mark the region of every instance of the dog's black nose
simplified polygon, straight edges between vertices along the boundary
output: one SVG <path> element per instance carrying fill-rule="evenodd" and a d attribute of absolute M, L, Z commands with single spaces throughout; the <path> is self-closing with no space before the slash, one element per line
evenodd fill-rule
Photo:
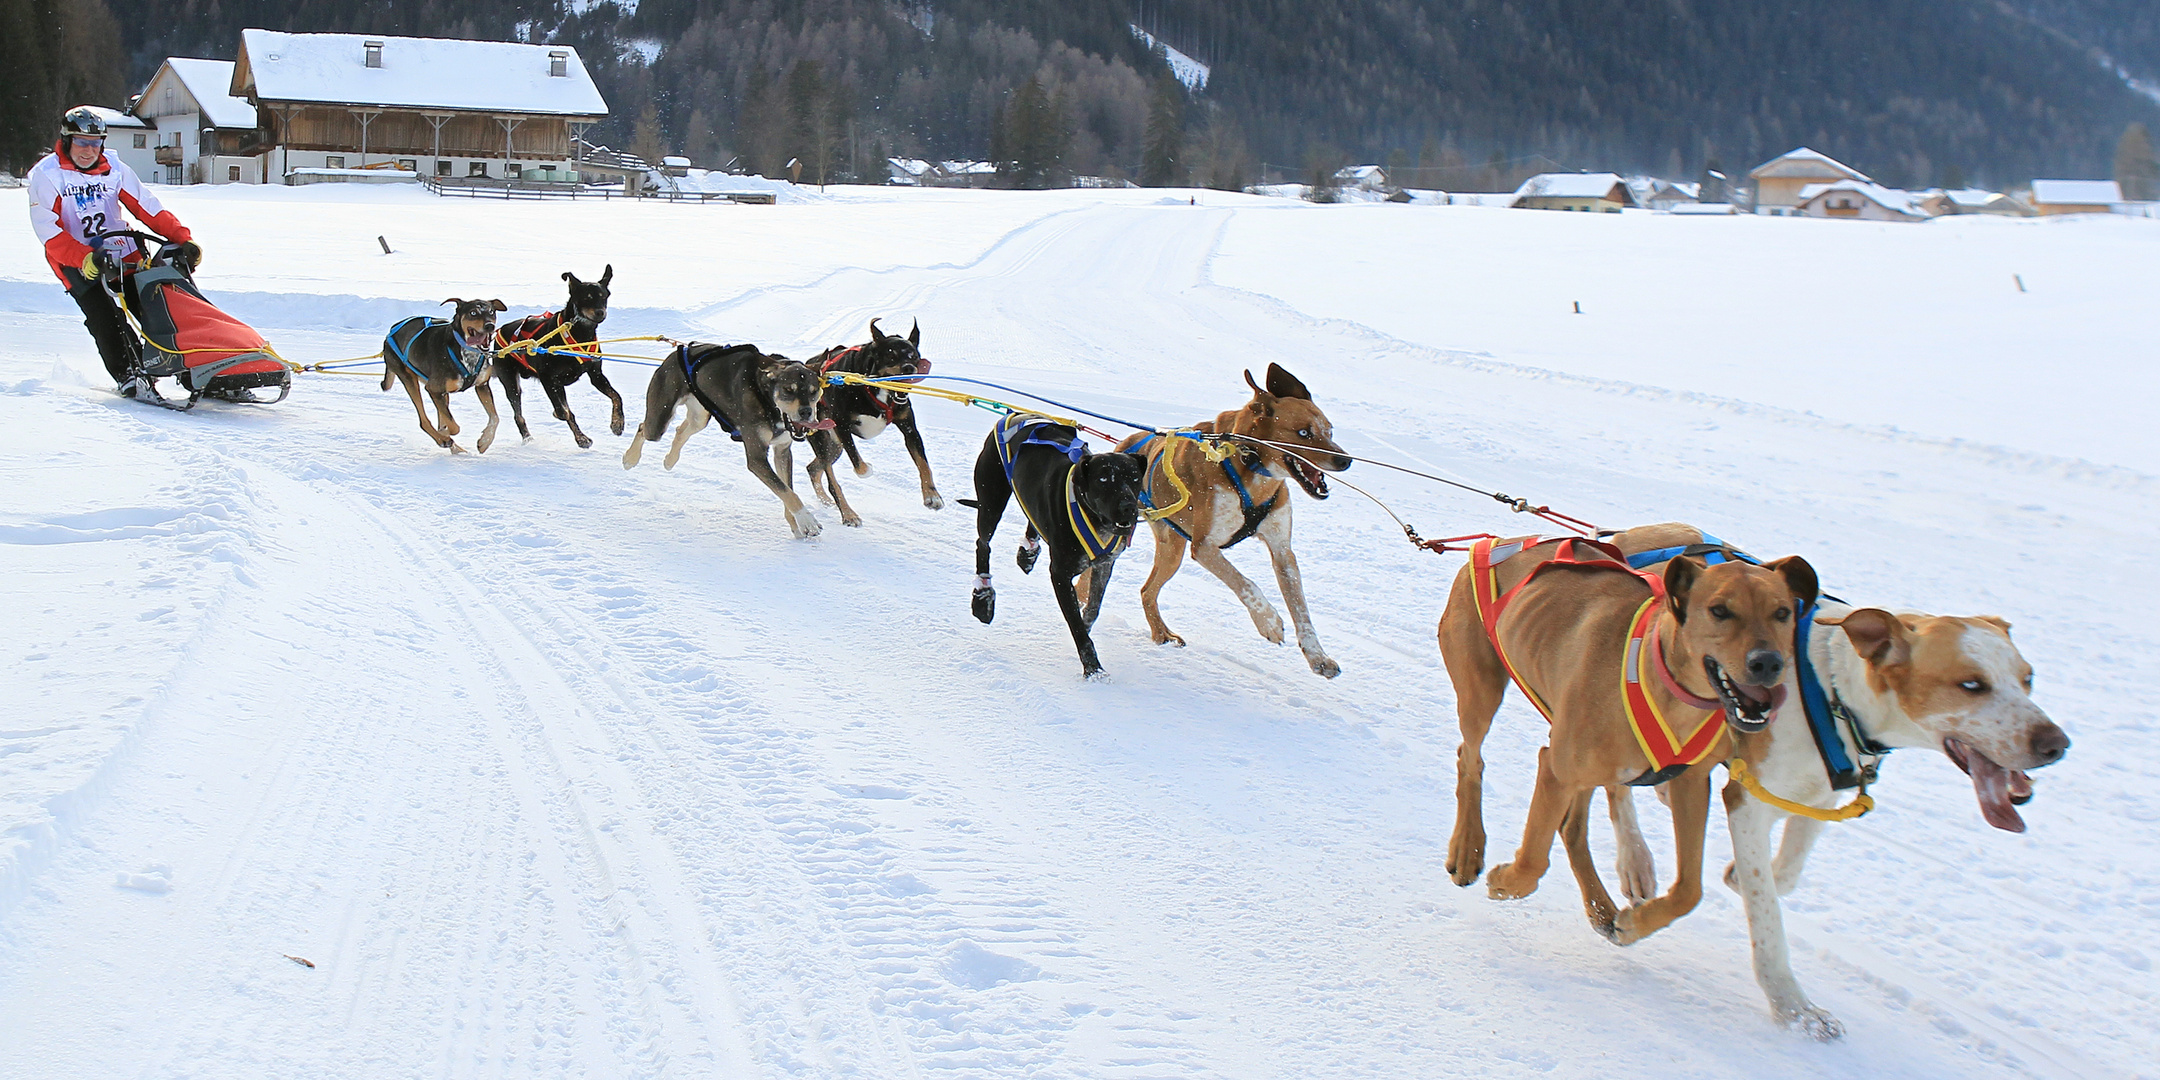
<path fill-rule="evenodd" d="M 1746 670 L 1750 682 L 1758 686 L 1772 686 L 1780 680 L 1784 670 L 1785 660 L 1782 654 L 1773 649 L 1757 649 L 1749 652 L 1746 661 Z"/>
<path fill-rule="evenodd" d="M 2034 755 L 2042 759 L 2040 765 L 2051 764 L 2062 759 L 2071 745 L 2068 735 L 2058 726 L 2052 723 L 2047 723 L 2033 733 L 2031 740 L 2031 750 Z"/>

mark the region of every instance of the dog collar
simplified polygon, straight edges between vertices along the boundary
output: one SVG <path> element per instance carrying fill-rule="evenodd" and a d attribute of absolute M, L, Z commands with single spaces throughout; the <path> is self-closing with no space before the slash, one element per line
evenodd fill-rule
<path fill-rule="evenodd" d="M 1670 669 L 1661 640 L 1661 636 L 1653 625 L 1646 628 L 1644 639 L 1645 664 L 1653 668 L 1661 684 L 1676 698 L 1691 708 L 1722 712 L 1725 707 L 1721 699 L 1705 698 L 1694 694 L 1681 685 Z"/>

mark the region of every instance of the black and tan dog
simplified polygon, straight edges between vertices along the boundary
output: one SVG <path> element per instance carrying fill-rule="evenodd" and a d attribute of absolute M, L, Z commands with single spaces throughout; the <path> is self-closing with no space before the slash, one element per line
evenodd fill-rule
<path fill-rule="evenodd" d="M 439 446 L 460 454 L 466 451 L 453 440 L 461 430 L 448 409 L 448 395 L 473 388 L 489 419 L 476 445 L 484 454 L 493 442 L 499 419 L 489 382 L 494 374 L 494 355 L 490 347 L 497 313 L 506 309 L 500 300 L 464 300 L 453 298 L 443 302 L 455 309 L 449 321 L 419 315 L 396 324 L 386 336 L 382 352 L 385 369 L 380 388 L 389 390 L 394 379 L 403 384 L 416 409 L 421 429 Z M 423 384 L 439 415 L 439 422 L 431 423 L 420 394 Z"/>
<path fill-rule="evenodd" d="M 1223 551 L 1256 535 L 1269 551 L 1278 584 L 1296 630 L 1299 646 L 1313 672 L 1332 679 L 1341 668 L 1322 650 L 1308 610 L 1291 541 L 1291 512 L 1286 475 L 1315 500 L 1330 495 L 1324 472 L 1348 469 L 1352 461 L 1333 440 L 1331 423 L 1296 376 L 1271 363 L 1264 389 L 1245 373 L 1254 396 L 1246 405 L 1195 426 L 1198 431 L 1243 437 L 1226 440 L 1230 455 L 1212 462 L 1190 438 L 1150 434 L 1128 437 L 1117 449 L 1142 453 L 1148 463 L 1144 493 L 1149 504 L 1166 509 L 1183 500 L 1176 511 L 1152 521 L 1156 547 L 1153 565 L 1140 595 L 1154 643 L 1185 644 L 1165 625 L 1158 606 L 1159 593 L 1182 564 L 1188 545 L 1194 560 L 1222 580 L 1245 605 L 1262 637 L 1279 644 L 1283 639 L 1282 619 L 1261 592 L 1224 557 Z"/>
<path fill-rule="evenodd" d="M 1098 677 L 1103 671 L 1090 635 L 1118 555 L 1129 543 L 1139 515 L 1139 492 L 1145 462 L 1136 454 L 1114 452 L 1093 455 L 1076 429 L 1031 413 L 1006 415 L 987 437 L 974 469 L 976 499 L 961 501 L 977 508 L 976 581 L 970 601 L 974 616 L 987 625 L 995 616 L 995 593 L 989 573 L 990 545 L 1008 502 L 1016 496 L 1029 525 L 1016 561 L 1024 573 L 1032 571 L 1044 542 L 1049 546 L 1051 587 L 1076 645 L 1086 678 Z M 1084 609 L 1079 601 L 1074 578 L 1085 575 L 1088 597 Z"/>
<path fill-rule="evenodd" d="M 805 439 L 821 423 L 817 415 L 822 379 L 808 366 L 748 345 L 689 344 L 680 347 L 656 369 L 648 386 L 643 423 L 623 459 L 626 470 L 639 463 L 643 442 L 660 440 L 678 404 L 686 407 L 663 466 L 673 469 L 688 438 L 716 418 L 744 447 L 749 471 L 783 501 L 787 522 L 796 537 L 817 536 L 821 525 L 792 489 L 792 443 Z"/>
<path fill-rule="evenodd" d="M 814 456 L 806 471 L 820 500 L 838 507 L 844 526 L 860 526 L 861 520 L 846 501 L 831 466 L 844 451 L 858 476 L 870 472 L 856 445 L 856 440 L 874 438 L 888 426 L 897 427 L 919 472 L 924 506 L 940 510 L 945 502 L 935 486 L 908 394 L 855 385 L 828 386 L 820 405 L 820 417 L 834 422 L 831 430 L 820 430 L 811 437 Z M 878 379 L 927 374 L 931 364 L 921 357 L 919 322 L 906 337 L 883 334 L 874 318 L 870 324 L 871 341 L 864 345 L 828 349 L 806 362 L 827 376 L 843 373 L 856 374 Z"/>
<path fill-rule="evenodd" d="M 611 402 L 610 432 L 620 436 L 625 426 L 624 401 L 605 375 L 596 344 L 598 325 L 606 319 L 613 267 L 609 263 L 599 281 L 586 283 L 567 271 L 562 276 L 570 288 L 567 304 L 559 311 L 524 317 L 504 325 L 496 334 L 496 348 L 501 351 L 500 378 L 521 438 L 532 437 L 522 412 L 522 379 L 537 380 L 550 403 L 555 417 L 567 423 L 579 448 L 589 448 L 593 441 L 581 430 L 568 404 L 566 388 L 583 376 Z"/>

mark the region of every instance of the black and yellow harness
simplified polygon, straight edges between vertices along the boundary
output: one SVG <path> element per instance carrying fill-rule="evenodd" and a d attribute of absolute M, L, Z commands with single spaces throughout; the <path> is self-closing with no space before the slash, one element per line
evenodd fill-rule
<path fill-rule="evenodd" d="M 1089 448 L 1076 429 L 1039 414 L 1016 412 L 1001 417 L 996 429 L 999 459 L 1009 484 L 1012 480 L 1018 447 L 1031 444 L 1055 448 L 1077 466 L 1089 453 Z M 1076 470 L 1067 469 L 1062 500 L 1067 526 L 1086 552 L 1090 563 L 1113 557 L 1122 552 L 1132 539 L 1131 530 L 1106 529 L 1095 522 L 1078 499 L 1075 487 Z M 1043 523 L 1034 519 L 1025 499 L 1020 499 L 1021 509 L 1038 535 L 1046 534 Z"/>

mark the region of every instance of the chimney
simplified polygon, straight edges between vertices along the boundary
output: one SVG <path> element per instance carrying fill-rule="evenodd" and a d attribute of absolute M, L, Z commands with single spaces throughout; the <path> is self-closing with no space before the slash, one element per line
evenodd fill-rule
<path fill-rule="evenodd" d="M 568 49 L 553 49 L 549 51 L 550 63 L 550 69 L 549 73 L 551 77 L 567 77 L 567 65 Z"/>
<path fill-rule="evenodd" d="M 383 64 L 383 52 L 384 42 L 380 40 L 368 40 L 364 42 L 365 56 L 365 66 L 369 68 L 381 68 Z"/>

